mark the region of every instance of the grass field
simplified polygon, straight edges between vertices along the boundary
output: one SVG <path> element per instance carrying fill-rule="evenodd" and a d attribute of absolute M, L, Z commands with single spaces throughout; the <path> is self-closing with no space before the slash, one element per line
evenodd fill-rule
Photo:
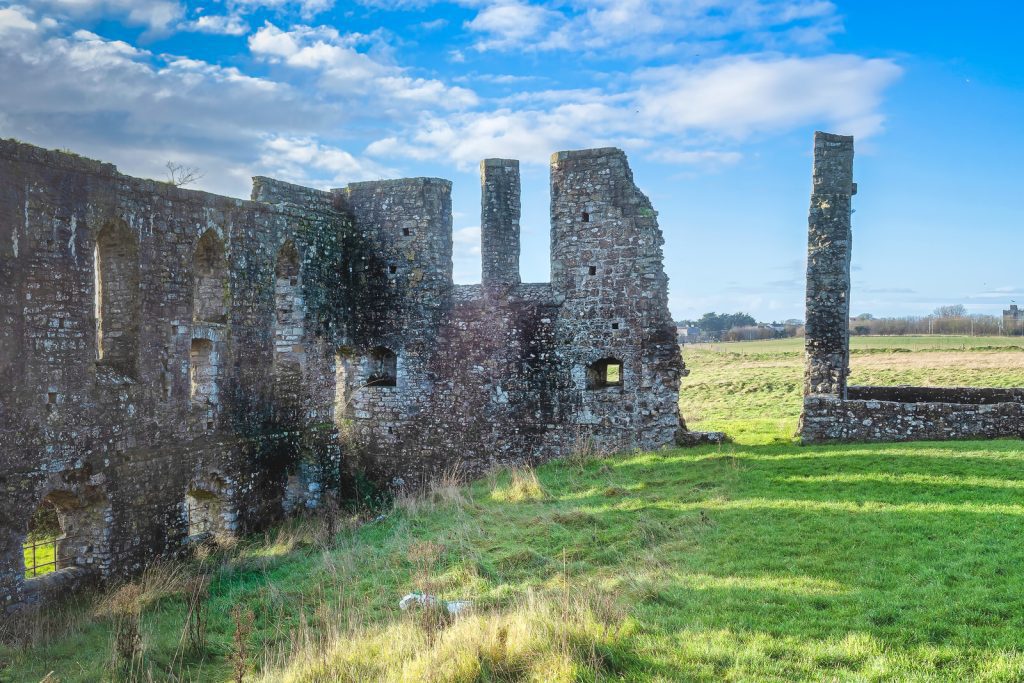
<path fill-rule="evenodd" d="M 732 429 L 738 440 L 726 446 L 599 457 L 581 456 L 533 470 L 502 472 L 462 488 L 448 481 L 421 498 L 401 499 L 379 522 L 305 520 L 182 565 L 152 569 L 139 582 L 17 625 L 24 643 L 0 648 L 0 681 L 34 681 L 51 672 L 63 683 L 123 678 L 193 680 L 233 680 L 236 665 L 257 681 L 493 681 L 548 680 L 754 681 L 775 680 L 1020 681 L 1024 674 L 1024 443 L 1011 441 L 800 447 L 790 443 L 799 407 L 800 356 L 790 341 L 684 349 L 691 373 L 683 389 L 683 407 L 695 427 Z M 1024 385 L 1024 353 L 981 341 L 895 352 L 907 340 L 854 347 L 855 381 Z M 475 602 L 469 614 L 451 619 L 436 610 L 401 612 L 397 600 L 413 589 Z M 190 637 L 189 605 L 201 604 L 203 638 Z"/>
<path fill-rule="evenodd" d="M 691 429 L 723 430 L 745 443 L 787 442 L 795 432 L 802 402 L 803 362 L 803 338 L 766 341 L 684 345 L 684 358 L 691 371 L 681 387 L 681 410 Z M 891 385 L 1003 387 L 1024 386 L 1024 337 L 909 336 L 905 337 L 852 337 L 850 384 L 867 385 Z"/>
<path fill-rule="evenodd" d="M 55 571 L 55 553 L 56 547 L 51 539 L 42 538 L 26 544 L 23 551 L 27 579 L 37 577 Z"/>

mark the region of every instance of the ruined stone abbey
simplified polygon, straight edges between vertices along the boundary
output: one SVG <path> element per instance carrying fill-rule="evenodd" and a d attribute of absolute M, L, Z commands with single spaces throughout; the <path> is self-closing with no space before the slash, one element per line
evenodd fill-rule
<path fill-rule="evenodd" d="M 0 614 L 75 585 L 135 574 L 155 558 L 183 554 L 194 540 L 257 530 L 300 507 L 316 507 L 324 496 L 351 496 L 361 481 L 389 490 L 418 486 L 452 469 L 474 476 L 497 466 L 540 462 L 584 447 L 607 451 L 696 443 L 704 437 L 687 431 L 678 409 L 679 379 L 685 372 L 669 311 L 658 215 L 634 182 L 625 155 L 616 148 L 561 152 L 551 158 L 551 283 L 520 283 L 520 190 L 518 161 L 491 158 L 481 163 L 482 283 L 453 285 L 451 183 L 434 178 L 365 182 L 326 192 L 256 177 L 250 202 L 124 176 L 110 165 L 10 141 L 0 145 L 0 448 Z M 1024 436 L 1024 389 L 850 386 L 849 316 L 853 153 L 853 137 L 816 133 L 808 241 L 804 402 L 799 435 L 803 443 Z M 24 549 L 36 513 L 45 507 L 56 511 L 59 532 L 48 574 L 27 579 Z"/>
<path fill-rule="evenodd" d="M 650 201 L 634 184 L 625 155 L 616 148 L 559 153 L 551 158 L 551 283 L 519 282 L 519 170 L 517 161 L 493 159 L 482 162 L 482 284 L 453 286 L 451 183 L 434 177 L 358 183 L 333 191 L 314 190 L 259 177 L 248 202 L 124 176 L 110 165 L 6 140 L 0 147 L 0 412 L 0 613 L 75 583 L 133 574 L 156 557 L 177 555 L 198 535 L 238 533 L 263 527 L 298 506 L 314 507 L 326 491 L 346 493 L 357 479 L 395 488 L 417 485 L 452 467 L 473 475 L 497 465 L 544 461 L 587 443 L 602 450 L 661 447 L 685 436 L 678 408 L 679 379 L 684 370 L 668 308 L 661 233 Z M 42 504 L 55 507 L 61 525 L 53 573 L 26 580 L 22 548 L 34 513 Z"/>

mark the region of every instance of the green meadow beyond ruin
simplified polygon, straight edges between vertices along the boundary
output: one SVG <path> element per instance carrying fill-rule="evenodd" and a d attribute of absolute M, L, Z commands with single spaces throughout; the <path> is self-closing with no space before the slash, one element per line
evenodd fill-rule
<path fill-rule="evenodd" d="M 174 680 L 179 681 L 749 681 L 782 680 L 1019 681 L 1024 675 L 1024 447 L 1018 440 L 799 447 L 793 440 L 800 409 L 803 359 L 800 339 L 683 347 L 690 376 L 682 380 L 681 409 L 691 429 L 727 431 L 732 444 L 601 456 L 582 446 L 569 458 L 533 469 L 500 470 L 473 482 L 461 482 L 455 471 L 424 494 L 301 519 L 226 547 L 201 549 L 188 563 L 153 565 L 139 579 L 8 623 L 0 653 L 0 681 Z M 1024 387 L 1024 350 L 1018 340 L 1002 338 L 853 338 L 851 384 Z M 398 601 L 417 592 L 426 596 L 404 611 Z"/>

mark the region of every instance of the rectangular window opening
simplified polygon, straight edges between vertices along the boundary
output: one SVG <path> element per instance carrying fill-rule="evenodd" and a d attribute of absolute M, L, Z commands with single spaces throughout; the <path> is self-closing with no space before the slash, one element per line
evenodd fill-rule
<path fill-rule="evenodd" d="M 622 368 L 621 364 L 610 364 L 606 367 L 605 380 L 605 385 L 607 386 L 622 385 Z"/>

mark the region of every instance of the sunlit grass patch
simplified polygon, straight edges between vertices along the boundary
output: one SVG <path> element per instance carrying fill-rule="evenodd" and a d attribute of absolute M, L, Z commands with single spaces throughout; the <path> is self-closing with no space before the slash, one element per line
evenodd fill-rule
<path fill-rule="evenodd" d="M 547 500 L 551 496 L 541 482 L 533 468 L 514 468 L 506 474 L 501 475 L 491 493 L 491 499 L 500 502 L 533 502 Z"/>
<path fill-rule="evenodd" d="M 26 541 L 23 545 L 23 553 L 25 570 L 25 578 L 30 579 L 45 575 L 56 570 L 56 538 L 34 538 Z"/>

